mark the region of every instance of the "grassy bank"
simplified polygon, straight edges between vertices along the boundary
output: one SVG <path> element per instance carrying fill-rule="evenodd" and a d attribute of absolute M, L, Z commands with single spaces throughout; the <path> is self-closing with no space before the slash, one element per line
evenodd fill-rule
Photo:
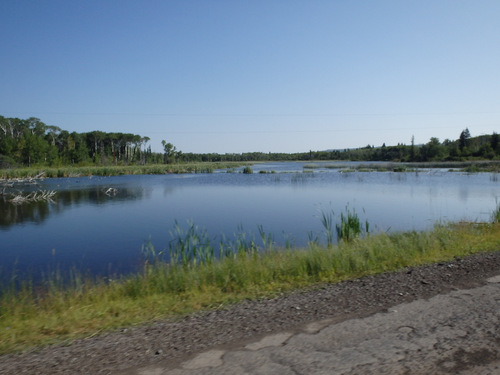
<path fill-rule="evenodd" d="M 70 287 L 59 285 L 56 279 L 41 287 L 26 285 L 22 290 L 14 291 L 9 288 L 4 288 L 0 297 L 0 353 L 25 350 L 37 346 L 68 341 L 75 338 L 92 336 L 105 331 L 177 316 L 203 309 L 218 308 L 244 299 L 268 297 L 281 292 L 325 282 L 336 282 L 365 275 L 395 270 L 407 266 L 414 266 L 451 259 L 455 256 L 461 257 L 478 252 L 500 250 L 500 227 L 499 223 L 487 224 L 460 223 L 446 226 L 438 225 L 432 231 L 399 233 L 393 234 L 381 233 L 327 247 L 313 245 L 306 249 L 276 249 L 264 245 L 265 251 L 238 251 L 219 260 L 210 258 L 205 262 L 188 261 L 170 265 L 153 256 L 144 266 L 142 272 L 113 281 L 82 280 L 76 276 Z"/>
<path fill-rule="evenodd" d="M 244 162 L 203 162 L 201 163 L 189 163 L 146 165 L 88 166 L 42 167 L 0 169 L 0 180 L 6 179 L 23 178 L 41 175 L 48 178 L 85 176 L 107 176 L 182 173 L 211 173 L 218 169 L 227 169 L 232 170 L 241 166 L 248 166 L 244 173 L 252 173 L 250 166 L 256 163 Z M 500 161 L 466 161 L 464 162 L 394 163 L 387 162 L 358 164 L 354 166 L 344 162 L 337 162 L 317 164 L 313 162 L 305 165 L 304 170 L 310 170 L 321 168 L 367 171 L 394 171 L 399 172 L 414 171 L 419 169 L 436 168 L 474 172 L 500 172 Z"/>
<path fill-rule="evenodd" d="M 0 179 L 24 178 L 43 174 L 43 176 L 49 178 L 66 177 L 89 176 L 105 176 L 128 175 L 153 174 L 184 173 L 211 173 L 217 169 L 230 169 L 249 164 L 240 162 L 206 162 L 204 163 L 188 163 L 170 164 L 148 165 L 110 166 L 87 166 L 55 167 L 35 167 L 27 168 L 5 169 L 0 170 Z"/>

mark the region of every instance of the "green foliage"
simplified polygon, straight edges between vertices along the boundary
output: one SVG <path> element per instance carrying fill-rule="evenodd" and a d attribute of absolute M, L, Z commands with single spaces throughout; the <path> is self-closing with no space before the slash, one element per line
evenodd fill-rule
<path fill-rule="evenodd" d="M 249 166 L 245 166 L 242 172 L 242 173 L 247 174 L 253 174 L 253 171 L 251 167 Z"/>
<path fill-rule="evenodd" d="M 28 166 L 37 165 L 73 165 L 81 163 L 109 164 L 128 163 L 143 163 L 154 161 L 155 157 L 146 146 L 150 138 L 132 134 L 120 133 L 107 133 L 96 131 L 85 133 L 70 133 L 55 126 L 48 126 L 35 117 L 24 120 L 16 118 L 6 118 L 0 115 L 0 154 L 10 157 L 17 163 Z"/>
<path fill-rule="evenodd" d="M 324 228 L 326 239 L 327 237 L 327 247 L 331 247 L 332 246 L 334 242 L 333 219 L 334 213 L 332 209 L 330 212 L 326 213 L 323 211 L 321 211 L 321 222 Z M 313 240 L 312 240 L 311 236 L 309 242 L 318 242 Z"/>
<path fill-rule="evenodd" d="M 259 234 L 262 241 L 264 251 L 268 251 L 268 252 L 273 250 L 274 242 L 274 237 L 272 233 L 267 234 L 264 230 L 262 225 L 259 225 L 258 228 Z"/>
<path fill-rule="evenodd" d="M 462 153 L 466 150 L 465 149 L 469 146 L 471 136 L 468 127 L 461 132 L 461 133 L 459 137 L 459 148 Z"/>
<path fill-rule="evenodd" d="M 15 167 L 17 163 L 11 157 L 4 155 L 0 154 L 0 169 L 4 169 L 11 168 Z"/>
<path fill-rule="evenodd" d="M 225 162 L 223 163 L 188 163 L 172 165 L 157 164 L 151 165 L 108 166 L 91 166 L 69 167 L 38 167 L 0 170 L 0 179 L 7 178 L 7 179 L 28 177 L 39 174 L 43 172 L 44 176 L 49 178 L 64 177 L 87 176 L 103 176 L 151 174 L 188 173 L 213 173 L 214 170 L 218 169 L 233 168 L 242 164 L 237 162 Z"/>
<path fill-rule="evenodd" d="M 169 252 L 170 261 L 176 264 L 180 264 L 185 267 L 190 266 L 195 266 L 200 263 L 204 264 L 212 262 L 214 260 L 215 252 L 210 240 L 210 237 L 205 229 L 201 229 L 189 220 L 187 229 L 183 229 L 176 220 L 174 228 L 170 233 L 172 239 L 169 244 L 168 250 Z"/>
<path fill-rule="evenodd" d="M 312 151 L 300 153 L 266 153 L 258 152 L 221 154 L 213 153 L 196 154 L 179 152 L 173 144 L 162 141 L 164 153 L 152 153 L 148 137 L 127 133 L 109 133 L 98 131 L 83 133 L 69 132 L 56 126 L 48 126 L 37 118 L 21 119 L 0 117 L 0 154 L 13 160 L 14 164 L 22 164 L 26 166 L 62 166 L 95 165 L 170 164 L 184 162 L 192 163 L 211 162 L 236 162 L 330 160 L 409 162 L 454 161 L 481 159 L 491 160 L 500 158 L 500 143 L 498 134 L 472 137 L 468 129 L 463 130 L 458 139 L 453 141 L 447 139 L 441 142 L 433 136 L 427 144 L 416 145 L 412 136 L 411 145 L 399 144 L 392 146 L 375 147 L 370 145 L 361 148 L 329 151 Z"/>
<path fill-rule="evenodd" d="M 354 209 L 350 210 L 349 206 L 346 206 L 346 213 L 341 212 L 340 223 L 336 225 L 337 237 L 339 241 L 343 241 L 348 242 L 360 236 L 364 230 L 367 235 L 369 232 L 369 224 L 367 220 L 363 229 L 359 217 Z"/>
<path fill-rule="evenodd" d="M 500 205 L 497 201 L 496 209 L 493 212 L 491 216 L 491 222 L 495 224 L 500 223 Z"/>
<path fill-rule="evenodd" d="M 175 161 L 182 156 L 182 152 L 181 151 L 177 151 L 176 147 L 171 143 L 168 143 L 164 140 L 162 140 L 162 144 L 164 148 L 164 155 L 165 159 L 164 159 L 166 164 L 169 164 Z"/>

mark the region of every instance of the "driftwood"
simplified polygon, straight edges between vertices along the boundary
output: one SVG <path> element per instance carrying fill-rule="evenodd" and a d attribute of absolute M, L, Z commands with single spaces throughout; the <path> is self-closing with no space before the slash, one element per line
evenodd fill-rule
<path fill-rule="evenodd" d="M 0 186 L 9 187 L 13 187 L 17 184 L 36 184 L 44 179 L 45 172 L 42 172 L 37 175 L 32 177 L 30 176 L 22 178 L 14 178 L 10 179 L 6 178 L 4 179 L 0 179 Z"/>
<path fill-rule="evenodd" d="M 115 196 L 118 191 L 118 189 L 114 188 L 110 188 L 112 187 L 105 189 L 102 190 L 104 193 L 105 194 L 109 196 Z"/>
<path fill-rule="evenodd" d="M 20 188 L 24 185 L 35 185 L 44 179 L 44 172 L 43 172 L 33 177 L 7 179 L 0 179 L 0 189 L 1 187 L 0 196 L 10 197 L 7 201 L 13 204 L 20 204 L 43 201 L 54 202 L 52 199 L 56 193 L 55 191 L 47 191 L 41 190 L 28 193 L 24 193 L 20 191 L 13 192 L 16 188 Z"/>
<path fill-rule="evenodd" d="M 55 191 L 37 191 L 27 194 L 20 194 L 16 195 L 12 194 L 13 198 L 9 199 L 9 202 L 16 204 L 21 204 L 33 202 L 47 201 L 48 202 L 54 203 L 53 198 L 56 193 Z"/>

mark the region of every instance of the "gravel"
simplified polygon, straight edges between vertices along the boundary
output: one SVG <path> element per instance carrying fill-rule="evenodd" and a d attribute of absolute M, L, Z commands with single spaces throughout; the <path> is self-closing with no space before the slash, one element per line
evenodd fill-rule
<path fill-rule="evenodd" d="M 321 285 L 266 300 L 246 301 L 230 307 L 191 315 L 177 321 L 161 321 L 145 326 L 128 328 L 90 338 L 77 340 L 69 345 L 58 345 L 19 354 L 0 355 L 0 374 L 126 374 L 128 369 L 157 364 L 172 367 L 197 353 L 213 347 L 226 348 L 248 342 L 262 336 L 286 330 L 299 330 L 309 322 L 327 319 L 338 321 L 367 316 L 387 309 L 395 305 L 448 292 L 452 290 L 471 288 L 484 284 L 487 278 L 500 274 L 500 251 L 478 254 L 465 258 L 418 268 L 409 268 L 393 273 L 388 273 L 335 284 Z"/>

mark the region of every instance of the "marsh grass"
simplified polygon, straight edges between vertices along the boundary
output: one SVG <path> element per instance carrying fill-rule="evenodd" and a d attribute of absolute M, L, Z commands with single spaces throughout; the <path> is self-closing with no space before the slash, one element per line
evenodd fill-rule
<path fill-rule="evenodd" d="M 86 337 L 128 326 L 152 322 L 159 319 L 174 318 L 199 310 L 219 308 L 246 299 L 269 297 L 284 292 L 318 283 L 339 281 L 428 263 L 448 260 L 456 256 L 461 257 L 478 252 L 498 250 L 500 243 L 500 224 L 459 223 L 447 225 L 436 225 L 433 230 L 422 232 L 386 233 L 372 234 L 365 238 L 355 238 L 327 247 L 312 242 L 307 249 L 275 248 L 272 237 L 259 230 L 262 246 L 258 246 L 254 237 L 246 234 L 241 227 L 230 241 L 222 241 L 221 252 L 227 255 L 216 258 L 211 251 L 206 251 L 206 235 L 193 225 L 176 232 L 171 246 L 158 253 L 150 243 L 143 250 L 147 256 L 141 271 L 115 280 L 104 280 L 76 275 L 69 285 L 61 282 L 56 275 L 41 287 L 27 282 L 16 288 L 8 285 L 0 291 L 0 353 L 20 351 L 42 345 L 69 342 L 75 338 Z M 164 258 L 167 253 L 172 259 Z"/>
<path fill-rule="evenodd" d="M 147 165 L 97 166 L 53 167 L 6 169 L 0 170 L 0 179 L 5 179 L 22 178 L 43 173 L 45 177 L 51 178 L 89 176 L 105 176 L 128 175 L 155 174 L 186 173 L 212 173 L 218 169 L 235 168 L 239 166 L 246 165 L 246 163 L 236 162 L 206 162 L 202 163 L 188 163 Z"/>
<path fill-rule="evenodd" d="M 347 205 L 345 209 L 345 215 L 342 211 L 340 217 L 340 223 L 336 224 L 336 228 L 337 236 L 338 241 L 345 241 L 349 242 L 357 238 L 362 234 L 369 235 L 369 224 L 368 220 L 365 221 L 364 226 L 362 225 L 359 217 L 355 210 L 356 209 L 352 209 Z"/>
<path fill-rule="evenodd" d="M 344 173 L 348 171 L 371 172 L 376 171 L 385 172 L 389 171 L 396 172 L 414 172 L 420 169 L 448 169 L 451 171 L 464 171 L 468 173 L 487 172 L 500 172 L 500 161 L 488 161 L 474 160 L 472 161 L 456 161 L 434 162 L 387 162 L 361 163 L 354 166 L 350 163 L 340 162 L 335 162 L 323 164 L 306 164 L 303 169 L 316 169 L 320 168 L 331 169 L 338 169 Z"/>
<path fill-rule="evenodd" d="M 332 208 L 328 211 L 321 210 L 320 220 L 323 227 L 326 240 L 326 244 L 328 248 L 331 248 L 335 242 L 335 233 L 337 242 L 343 241 L 348 242 L 360 237 L 362 235 L 368 235 L 370 226 L 368 220 L 366 220 L 363 226 L 355 209 L 351 209 L 349 205 L 346 205 L 345 212 L 340 212 L 340 222 L 334 225 L 334 218 L 335 214 Z M 319 238 L 312 233 L 309 233 L 309 243 L 315 245 L 319 245 Z"/>
<path fill-rule="evenodd" d="M 324 229 L 324 231 L 327 241 L 327 247 L 330 248 L 334 243 L 334 229 L 333 231 L 334 225 L 334 211 L 330 210 L 329 212 L 321 211 L 321 223 Z M 319 244 L 318 240 L 314 238 L 313 234 L 310 234 L 309 238 L 309 242 L 315 244 Z"/>
<path fill-rule="evenodd" d="M 500 204 L 497 200 L 496 205 L 496 209 L 492 212 L 491 217 L 491 221 L 494 223 L 500 223 Z"/>

